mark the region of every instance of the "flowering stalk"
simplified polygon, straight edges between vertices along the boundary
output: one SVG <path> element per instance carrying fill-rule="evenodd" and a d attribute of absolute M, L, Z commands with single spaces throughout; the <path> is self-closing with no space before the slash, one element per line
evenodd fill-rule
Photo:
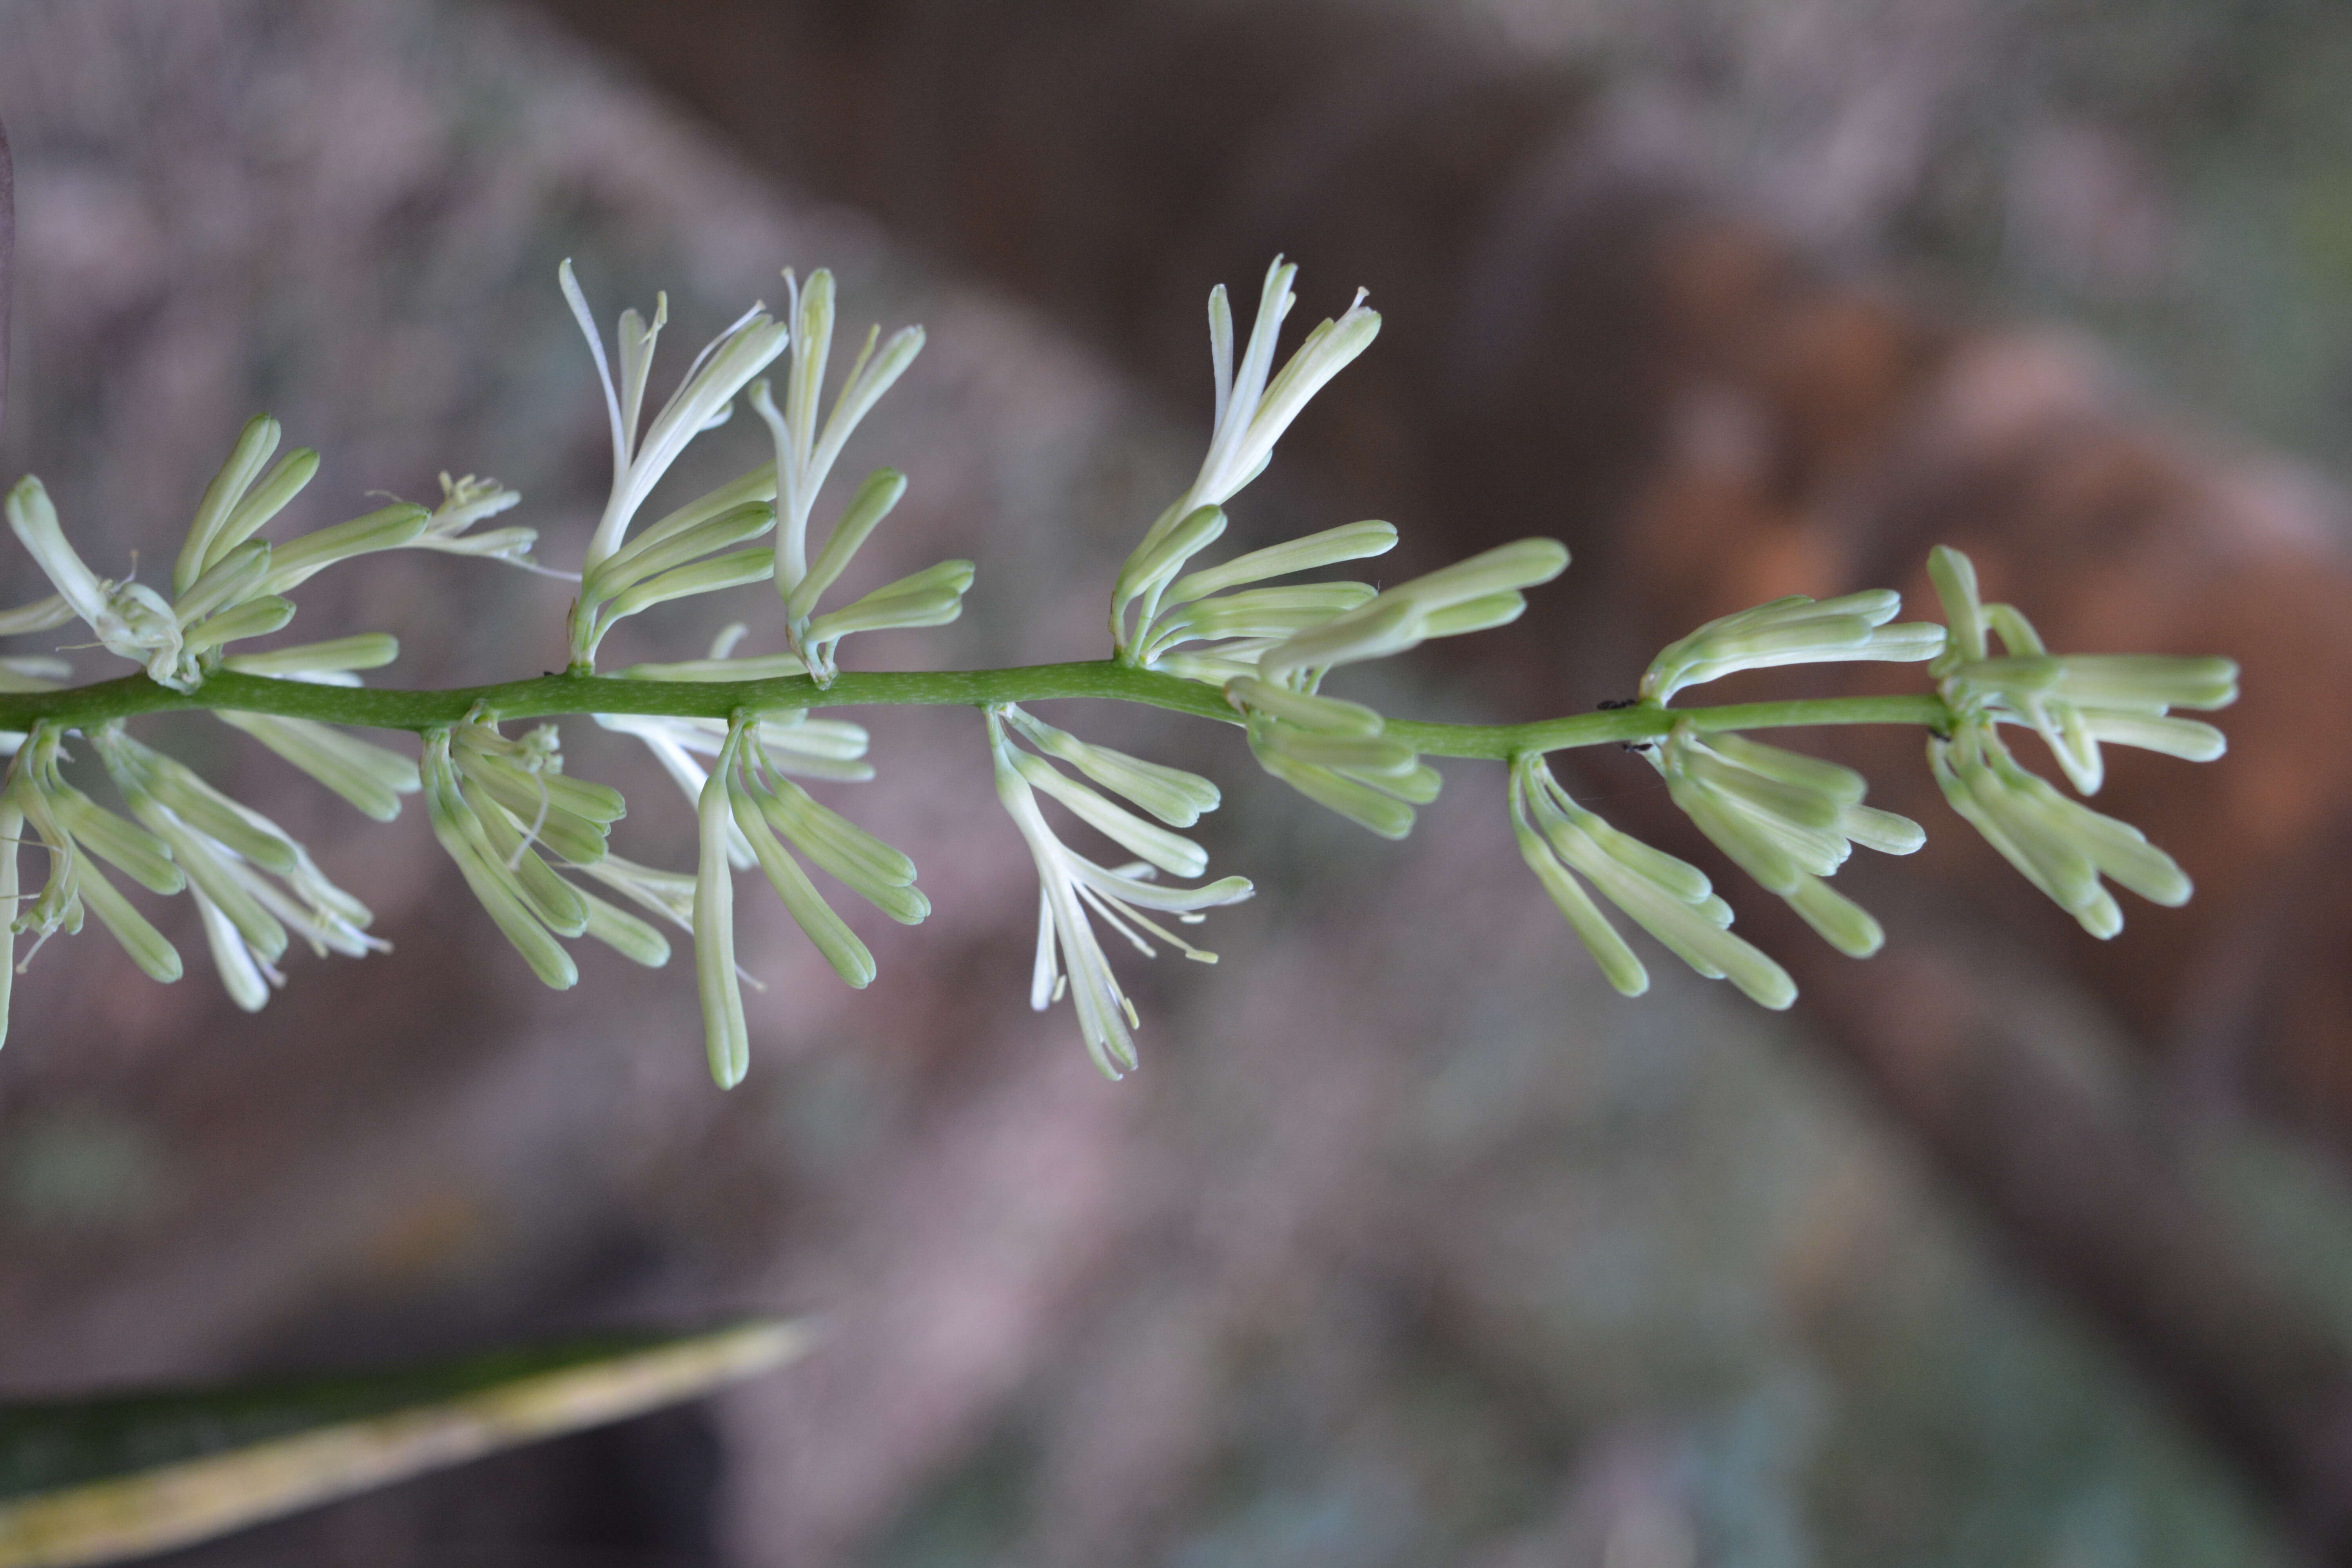
<path fill-rule="evenodd" d="M 1305 575 L 1387 552 L 1398 530 L 1364 520 L 1194 564 L 1242 524 L 1233 508 L 1312 395 L 1373 341 L 1380 321 L 1359 296 L 1276 369 L 1294 269 L 1276 261 L 1240 355 L 1223 289 L 1210 299 L 1213 429 L 1199 473 L 1144 531 L 1112 587 L 1108 658 L 1001 669 L 870 672 L 839 667 L 844 638 L 955 620 L 974 566 L 948 560 L 828 610 L 822 604 L 907 491 L 900 469 L 872 469 L 813 549 L 809 529 L 847 442 L 922 347 L 920 328 L 869 336 L 824 414 L 835 280 L 816 271 L 777 320 L 756 306 L 709 343 L 650 420 L 644 412 L 666 306 L 623 313 L 612 357 L 567 262 L 559 279 L 593 351 L 613 444 L 613 484 L 574 575 L 540 561 L 532 527 L 474 528 L 520 501 L 493 480 L 442 475 L 436 506 L 395 502 L 341 523 L 265 539 L 318 472 L 307 448 L 277 459 L 278 422 L 257 416 L 199 499 L 165 587 L 101 576 L 81 557 L 38 479 L 6 493 L 5 520 L 56 592 L 0 614 L 0 637 L 49 634 L 76 620 L 137 672 L 79 686 L 47 652 L 0 660 L 0 900 L 10 939 L 0 996 L 42 942 L 96 916 L 147 974 L 175 980 L 179 952 L 100 864 L 159 897 L 186 892 L 224 985 L 241 1006 L 265 1004 L 297 935 L 323 958 L 383 952 L 368 916 L 280 826 L 127 732 L 130 719 L 169 710 L 207 710 L 373 818 L 390 819 L 419 794 L 434 834 L 483 910 L 542 983 L 572 986 L 582 937 L 656 968 L 673 954 L 661 924 L 691 934 L 709 1069 L 727 1087 L 748 1071 L 752 1038 L 737 944 L 734 877 L 757 868 L 835 977 L 862 990 L 880 965 L 845 909 L 915 925 L 931 911 L 909 858 L 815 795 L 873 777 L 869 731 L 824 709 L 950 704 L 980 710 L 993 786 L 1039 877 L 1033 1006 L 1069 1000 L 1091 1058 L 1111 1077 L 1136 1068 L 1139 1017 L 1101 939 L 1213 963 L 1182 931 L 1253 891 L 1239 876 L 1205 881 L 1208 856 L 1188 830 L 1222 798 L 1200 773 L 1090 742 L 1029 710 L 1065 698 L 1116 700 L 1238 726 L 1265 771 L 1379 836 L 1403 837 L 1441 791 L 1433 757 L 1506 763 L 1507 815 L 1527 865 L 1614 987 L 1631 996 L 1652 984 L 1639 940 L 1774 1008 L 1796 995 L 1786 971 L 1739 935 L 1717 878 L 1624 833 L 1568 795 L 1549 754 L 1612 743 L 1642 752 L 1722 858 L 1857 959 L 1884 945 L 1880 924 L 1830 885 L 1855 846 L 1900 856 L 1921 847 L 1921 826 L 1868 805 L 1859 773 L 1752 738 L 1769 729 L 1857 722 L 1925 726 L 1930 770 L 1961 819 L 2097 937 L 2124 922 L 2109 883 L 2165 905 L 2187 899 L 2190 884 L 2170 857 L 2026 769 L 2000 729 L 2032 729 L 2080 794 L 2097 789 L 2109 743 L 2204 762 L 2222 753 L 2221 731 L 2174 711 L 2223 707 L 2237 690 L 2227 659 L 2053 654 L 2014 605 L 1983 603 L 1968 559 L 1940 548 L 1929 562 L 1946 623 L 1902 622 L 1893 590 L 1781 599 L 1709 622 L 1660 651 L 1626 705 L 1527 723 L 1462 726 L 1395 718 L 1325 687 L 1427 641 L 1507 624 L 1570 561 L 1559 541 L 1526 538 L 1390 586 Z M 449 691 L 367 686 L 400 647 L 376 631 L 254 648 L 296 616 L 292 595 L 321 570 L 399 547 L 501 561 L 577 582 L 563 673 Z M 691 870 L 645 865 L 609 848 L 628 805 L 615 790 L 569 773 L 551 718 L 575 714 L 644 742 L 694 808 L 699 847 Z M 594 673 L 598 647 L 616 623 L 653 606 L 772 581 L 769 649 L 740 654 L 748 623 L 729 624 L 701 658 Z M 1856 661 L 1927 662 L 1931 691 L 1675 708 L 1688 689 L 1738 671 Z M 728 419 L 743 395 L 768 428 L 768 461 L 636 523 L 688 443 Z M 61 769 L 77 734 L 95 752 L 127 816 L 84 795 Z M 415 734 L 415 753 L 350 733 L 352 726 Z M 1116 854 L 1074 848 L 1064 833 L 1099 837 Z M 780 398 L 761 373 L 787 353 Z M 31 890 L 19 857 L 45 856 Z"/>

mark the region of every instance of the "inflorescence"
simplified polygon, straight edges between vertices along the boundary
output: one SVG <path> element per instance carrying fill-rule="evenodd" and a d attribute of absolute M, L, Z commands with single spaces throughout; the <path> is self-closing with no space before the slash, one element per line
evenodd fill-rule
<path fill-rule="evenodd" d="M 1137 701 L 1238 723 L 1265 772 L 1377 835 L 1401 839 L 1441 789 L 1431 754 L 1502 761 L 1510 820 L 1527 864 L 1617 990 L 1640 995 L 1650 975 L 1603 902 L 1694 969 L 1777 1009 L 1797 994 L 1785 970 L 1731 930 L 1732 909 L 1705 871 L 1617 829 L 1561 788 L 1548 754 L 1606 742 L 1635 742 L 1700 834 L 1844 954 L 1867 958 L 1885 943 L 1880 923 L 1829 883 L 1855 847 L 1905 856 L 1926 841 L 1918 823 L 1867 805 L 1860 773 L 1738 732 L 1825 721 L 1926 723 L 1929 768 L 1958 814 L 2094 936 L 2113 937 L 2124 922 L 2108 881 L 2163 905 L 2185 901 L 2191 884 L 2166 853 L 2022 766 L 2000 727 L 2033 730 L 2079 795 L 2097 792 L 2106 743 L 2206 762 L 2223 753 L 2221 732 L 2172 710 L 2220 709 L 2236 697 L 2236 666 L 2222 658 L 2052 655 L 2016 606 L 1983 603 L 1968 557 L 1939 546 L 1929 562 L 1946 622 L 1900 622 L 1894 591 L 1782 599 L 1710 622 L 1660 652 L 1624 708 L 1511 727 L 1405 723 L 1322 688 L 1341 668 L 1511 622 L 1570 560 L 1558 541 L 1527 538 L 1388 588 L 1300 575 L 1388 552 L 1398 535 L 1388 521 L 1358 521 L 1196 567 L 1300 410 L 1378 335 L 1362 294 L 1276 367 L 1295 268 L 1276 259 L 1238 359 L 1225 290 L 1210 295 L 1213 431 L 1197 478 L 1149 527 L 1113 585 L 1107 661 L 988 671 L 845 676 L 838 651 L 851 634 L 955 621 L 975 566 L 950 560 L 826 609 L 824 602 L 907 490 L 903 473 L 877 468 L 852 489 L 813 552 L 809 526 L 850 437 L 922 349 L 921 329 L 871 332 L 824 409 L 835 302 L 830 273 L 793 279 L 782 319 L 756 305 L 704 350 L 649 421 L 644 408 L 667 304 L 622 313 L 612 355 L 567 261 L 559 278 L 601 377 L 614 451 L 613 486 L 575 575 L 541 563 L 531 527 L 476 528 L 521 500 L 492 480 L 442 475 L 438 505 L 395 504 L 278 542 L 258 537 L 316 475 L 315 451 L 277 456 L 278 422 L 254 417 L 198 501 L 166 591 L 87 566 L 37 478 L 7 492 L 6 521 L 58 592 L 0 616 L 0 636 L 48 633 L 76 621 L 139 675 L 77 689 L 55 656 L 0 658 L 0 745 L 15 756 L 0 794 L 0 900 L 10 914 L 0 999 L 49 937 L 94 915 L 148 976 L 177 981 L 182 958 L 106 869 L 156 895 L 189 894 L 225 989 L 245 1009 L 266 1004 L 291 940 L 350 958 L 384 950 L 364 905 L 331 882 L 282 827 L 126 732 L 129 717 L 165 708 L 205 708 L 379 821 L 421 792 L 435 835 L 491 920 L 547 985 L 577 983 L 568 941 L 590 937 L 649 967 L 669 960 L 668 925 L 691 939 L 710 1070 L 723 1087 L 744 1077 L 750 1052 L 733 936 L 734 875 L 757 868 L 841 981 L 862 989 L 877 964 L 810 870 L 908 925 L 930 912 L 909 858 L 812 795 L 803 783 L 870 779 L 866 728 L 812 711 L 853 701 L 960 703 L 981 709 L 998 795 L 1034 859 L 1041 889 L 1032 1005 L 1070 1000 L 1091 1057 L 1112 1078 L 1135 1066 L 1137 1017 L 1100 937 L 1214 963 L 1182 932 L 1253 891 L 1240 876 L 1205 881 L 1207 853 L 1181 833 L 1221 802 L 1209 779 L 1082 740 L 1022 705 L 1076 694 Z M 293 589 L 348 558 L 398 548 L 474 555 L 575 581 L 566 675 L 464 693 L 391 692 L 362 682 L 399 653 L 383 632 L 235 653 L 294 619 Z M 643 740 L 696 810 L 701 850 L 692 871 L 646 867 L 608 851 L 621 794 L 567 773 L 556 725 L 508 726 L 567 712 Z M 777 652 L 736 658 L 746 625 L 729 625 L 703 658 L 595 675 L 596 651 L 615 623 L 656 603 L 771 581 Z M 1679 693 L 1742 670 L 1852 660 L 1926 663 L 1935 695 L 1673 709 Z M 772 437 L 773 459 L 640 527 L 636 519 L 689 442 L 727 418 L 747 400 Z M 93 753 L 125 810 L 102 805 L 63 776 L 75 736 Z M 1065 845 L 1045 802 L 1135 858 L 1108 865 Z M 414 731 L 417 756 L 356 737 L 339 723 Z M 47 857 L 37 890 L 18 882 L 26 847 Z"/>

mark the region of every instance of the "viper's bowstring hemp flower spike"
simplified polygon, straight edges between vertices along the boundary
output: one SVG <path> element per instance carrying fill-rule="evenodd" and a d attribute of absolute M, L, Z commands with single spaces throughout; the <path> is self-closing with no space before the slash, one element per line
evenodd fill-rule
<path fill-rule="evenodd" d="M 1205 910 L 1246 900 L 1254 890 L 1247 879 L 1232 876 L 1192 889 L 1160 884 L 1157 874 L 1196 878 L 1206 869 L 1206 854 L 1199 845 L 1141 817 L 1053 765 L 1047 756 L 1057 757 L 1166 822 L 1186 826 L 1217 803 L 1217 790 L 1204 778 L 1079 741 L 1008 704 L 988 709 L 988 730 L 998 795 L 1029 847 L 1040 879 L 1039 928 L 1030 1005 L 1040 1012 L 1068 994 L 1091 1058 L 1113 1079 L 1138 1066 L 1133 1033 L 1140 1018 L 1115 976 L 1091 921 L 1097 915 L 1146 958 L 1156 956 L 1152 937 L 1195 961 L 1213 964 L 1217 955 L 1194 946 L 1142 911 L 1172 914 L 1180 924 L 1199 924 Z M 1036 796 L 1042 791 L 1141 860 L 1113 869 L 1065 847 L 1046 820 Z M 1017 734 L 1039 749 L 1034 752 L 1014 742 Z"/>
<path fill-rule="evenodd" d="M 161 896 L 187 891 L 226 990 L 248 1009 L 266 1003 L 296 935 L 322 955 L 383 952 L 368 915 L 278 825 L 127 733 L 128 718 L 162 708 L 205 708 L 371 816 L 388 820 L 421 789 L 433 831 L 492 921 L 549 985 L 577 981 L 567 941 L 588 936 L 656 968 L 673 951 L 655 921 L 691 934 L 711 1073 L 724 1086 L 741 1080 L 751 1055 L 735 943 L 733 876 L 758 868 L 835 973 L 854 987 L 875 978 L 875 957 L 818 887 L 823 875 L 907 925 L 930 912 L 911 859 L 802 787 L 872 777 L 866 728 L 813 711 L 840 699 L 842 639 L 861 631 L 938 626 L 960 615 L 973 566 L 949 560 L 828 611 L 820 605 L 907 492 L 897 468 L 871 471 L 812 551 L 809 524 L 848 440 L 922 348 L 921 329 L 871 332 L 824 412 L 835 286 L 828 271 L 787 280 L 785 321 L 756 305 L 702 351 L 658 411 L 645 414 L 655 348 L 667 311 L 624 311 L 611 357 L 567 261 L 558 279 L 597 365 L 614 449 L 612 487 L 575 574 L 540 560 L 536 528 L 483 524 L 520 500 L 493 479 L 442 474 L 435 507 L 401 502 L 278 542 L 261 538 L 320 471 L 309 448 L 281 456 L 276 418 L 248 420 L 199 500 L 167 584 L 100 577 L 68 537 L 41 482 L 27 476 L 5 496 L 8 524 L 56 593 L 0 613 L 0 637 L 51 634 L 75 621 L 147 676 L 72 689 L 61 647 L 0 658 L 0 900 L 10 926 L 0 1001 L 44 941 L 96 915 L 146 973 L 176 979 L 180 955 L 109 875 Z M 1135 1067 L 1136 1012 L 1109 967 L 1097 921 L 1149 956 L 1162 943 L 1212 960 L 1174 931 L 1252 892 L 1238 876 L 1204 883 L 1206 854 L 1182 833 L 1220 801 L 1208 779 L 1078 739 L 1021 704 L 1086 694 L 1233 719 L 1267 772 L 1375 832 L 1400 838 L 1440 788 L 1426 753 L 1507 762 L 1508 808 L 1523 857 L 1619 991 L 1639 994 L 1650 975 L 1602 907 L 1617 909 L 1696 970 L 1780 1008 L 1795 994 L 1780 966 L 1730 931 L 1731 909 L 1702 870 L 1616 830 L 1559 786 L 1548 753 L 1626 742 L 1650 758 L 1676 803 L 1719 849 L 1847 953 L 1865 957 L 1885 941 L 1878 923 L 1825 883 L 1856 846 L 1906 855 L 1924 837 L 1917 824 L 1866 805 L 1858 774 L 1733 732 L 1830 721 L 1926 724 L 1931 768 L 1952 805 L 2032 881 L 2102 937 L 2122 924 L 2102 877 L 2168 904 L 2190 890 L 2170 858 L 2022 768 L 1999 726 L 2033 728 L 2081 792 L 2096 789 L 2111 742 L 2203 761 L 2223 752 L 2221 731 L 2173 710 L 2220 708 L 2236 696 L 2236 667 L 2224 658 L 2053 655 L 2014 605 L 1982 604 L 1967 557 L 1940 548 L 1929 563 L 1951 625 L 1897 624 L 1892 591 L 1782 599 L 1710 622 L 1658 655 L 1630 710 L 1496 726 L 1397 722 L 1322 688 L 1334 671 L 1514 620 L 1569 559 L 1557 541 L 1527 538 L 1392 586 L 1295 578 L 1391 550 L 1398 531 L 1381 520 L 1349 523 L 1196 567 L 1300 410 L 1380 330 L 1361 294 L 1275 368 L 1295 271 L 1276 258 L 1239 357 L 1224 290 L 1210 296 L 1213 431 L 1199 473 L 1147 530 L 1112 586 L 1109 659 L 1011 669 L 858 674 L 856 701 L 954 703 L 982 710 L 997 792 L 1038 868 L 1041 912 L 1031 1000 L 1041 1010 L 1067 994 L 1093 1059 L 1112 1077 Z M 519 714 L 583 713 L 644 741 L 696 808 L 699 847 L 693 871 L 650 867 L 607 851 L 623 797 L 569 773 L 551 722 L 509 733 L 484 691 L 349 691 L 400 653 L 388 633 L 358 632 L 257 651 L 230 651 L 289 624 L 293 592 L 329 565 L 400 547 L 502 562 L 575 582 L 566 674 L 491 689 Z M 700 658 L 639 664 L 593 681 L 596 649 L 616 622 L 652 605 L 766 579 L 782 600 L 771 652 L 735 658 L 747 626 L 729 625 Z M 1834 698 L 1671 711 L 1677 693 L 1740 670 L 1856 660 L 1931 661 L 1932 698 Z M 771 458 L 638 529 L 635 520 L 690 440 L 726 420 L 746 391 L 770 436 Z M 1068 848 L 1048 823 L 1045 797 L 1138 858 L 1114 868 Z M 62 771 L 75 734 L 95 752 L 129 816 L 93 802 Z M 422 763 L 339 727 L 373 721 L 421 733 Z M 20 881 L 25 850 L 47 857 L 37 890 Z M 790 348 L 780 399 L 761 374 Z"/>

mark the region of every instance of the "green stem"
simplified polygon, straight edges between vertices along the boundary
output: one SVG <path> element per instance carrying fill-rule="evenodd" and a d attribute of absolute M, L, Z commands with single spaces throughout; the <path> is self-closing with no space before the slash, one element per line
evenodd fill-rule
<path fill-rule="evenodd" d="M 1212 720 L 1238 721 L 1219 690 L 1196 682 L 1102 660 L 970 671 L 845 672 L 821 690 L 804 676 L 759 681 L 691 682 L 560 674 L 496 685 L 434 690 L 335 687 L 219 671 L 193 694 L 173 691 L 141 675 L 54 692 L 0 694 L 0 730 L 26 731 L 41 718 L 85 730 L 108 721 L 165 710 L 226 709 L 367 727 L 419 731 L 460 721 L 479 703 L 504 720 L 603 712 L 724 719 L 739 710 L 891 705 L 973 706 L 1085 698 L 1136 702 Z M 1919 696 L 1816 699 L 1673 710 L 1643 705 L 1516 725 L 1448 724 L 1391 720 L 1388 731 L 1430 756 L 1503 760 L 1526 752 L 1660 739 L 1681 718 L 1706 731 L 1860 723 L 1903 723 L 1943 729 L 1951 719 L 1940 698 Z"/>

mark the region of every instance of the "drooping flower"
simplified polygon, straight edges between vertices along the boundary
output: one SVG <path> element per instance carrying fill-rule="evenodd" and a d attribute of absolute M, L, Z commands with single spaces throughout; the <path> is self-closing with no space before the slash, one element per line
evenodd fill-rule
<path fill-rule="evenodd" d="M 560 875 L 542 848 L 566 870 L 591 872 L 606 858 L 605 840 L 611 823 L 625 814 L 618 791 L 564 774 L 554 726 L 541 726 L 519 737 L 508 737 L 484 715 L 459 723 L 426 732 L 421 777 L 428 813 L 436 836 L 482 906 L 544 984 L 563 990 L 577 983 L 577 965 L 557 939 L 588 936 L 647 966 L 659 967 L 669 956 L 668 943 L 651 926 Z"/>
<path fill-rule="evenodd" d="M 862 990 L 877 973 L 871 952 L 820 893 L 793 851 L 837 879 L 900 923 L 918 924 L 930 912 L 929 901 L 915 885 L 916 868 L 908 857 L 819 804 L 773 767 L 773 753 L 760 742 L 763 727 L 757 715 L 740 711 L 723 727 L 710 769 L 697 795 L 700 850 L 694 885 L 691 920 L 710 1070 L 721 1088 L 732 1088 L 748 1070 L 749 1047 L 735 954 L 732 864 L 739 844 L 762 872 L 796 923 L 844 983 Z"/>
<path fill-rule="evenodd" d="M 331 952 L 353 958 L 389 950 L 389 944 L 367 933 L 373 916 L 366 907 L 325 877 L 302 846 L 270 819 L 222 793 L 178 762 L 131 739 L 118 722 L 97 729 L 89 737 L 110 777 L 132 811 L 184 875 L 224 986 L 240 1007 L 257 1011 L 284 977 L 276 970 L 292 935 L 299 935 L 320 957 Z M 142 878 L 145 886 L 170 891 Z"/>
<path fill-rule="evenodd" d="M 1764 887 L 1780 896 L 1831 944 L 1852 957 L 1870 957 L 1885 944 L 1880 923 L 1823 880 L 1843 865 L 1855 843 L 1896 856 L 1913 853 L 1925 844 L 1925 831 L 1908 818 L 1862 804 L 1868 786 L 1860 773 L 1839 765 L 1725 732 L 1700 734 L 1685 720 L 1650 756 L 1666 780 L 1670 796 L 1712 842 Z"/>
<path fill-rule="evenodd" d="M 998 796 L 1031 849 L 1040 879 L 1039 936 L 1032 980 L 1031 1005 L 1041 1011 L 1068 994 L 1090 1055 L 1103 1073 L 1115 1079 L 1137 1065 L 1132 1031 L 1140 1021 L 1108 963 L 1091 918 L 1097 915 L 1146 957 L 1157 955 L 1150 935 L 1197 962 L 1214 963 L 1215 953 L 1199 950 L 1142 911 L 1173 913 L 1180 924 L 1199 923 L 1205 910 L 1246 900 L 1254 890 L 1245 878 L 1231 877 L 1192 889 L 1161 885 L 1155 875 L 1199 876 L 1207 859 L 1200 846 L 1142 818 L 1053 766 L 1046 755 L 1057 756 L 1165 821 L 1185 826 L 1216 803 L 1215 787 L 1203 778 L 1083 742 L 1008 704 L 987 710 Z M 1045 819 L 1036 798 L 1041 790 L 1143 860 L 1114 870 L 1065 847 Z M 1015 734 L 1030 740 L 1039 752 L 1015 744 Z"/>
<path fill-rule="evenodd" d="M 1957 724 L 1950 739 L 1930 737 L 1927 749 L 1932 770 L 1948 802 L 2006 859 L 2093 935 L 2106 940 L 2120 932 L 2124 922 L 2121 908 L 2100 882 L 2102 876 L 2160 905 L 2178 906 L 2191 897 L 2193 883 L 2168 854 L 2149 844 L 2137 829 L 2073 801 L 2016 762 L 1990 720 L 1979 718 Z"/>
<path fill-rule="evenodd" d="M 1794 984 L 1777 963 L 1729 931 L 1733 913 L 1701 870 L 1624 834 L 1571 799 L 1557 783 L 1542 755 L 1528 752 L 1510 765 L 1509 796 L 1515 831 L 1524 858 L 1619 993 L 1641 995 L 1650 984 L 1645 967 L 1570 870 L 1586 879 L 1627 915 L 1703 976 L 1727 979 L 1758 1004 L 1775 1010 L 1789 1007 L 1797 994 Z"/>

